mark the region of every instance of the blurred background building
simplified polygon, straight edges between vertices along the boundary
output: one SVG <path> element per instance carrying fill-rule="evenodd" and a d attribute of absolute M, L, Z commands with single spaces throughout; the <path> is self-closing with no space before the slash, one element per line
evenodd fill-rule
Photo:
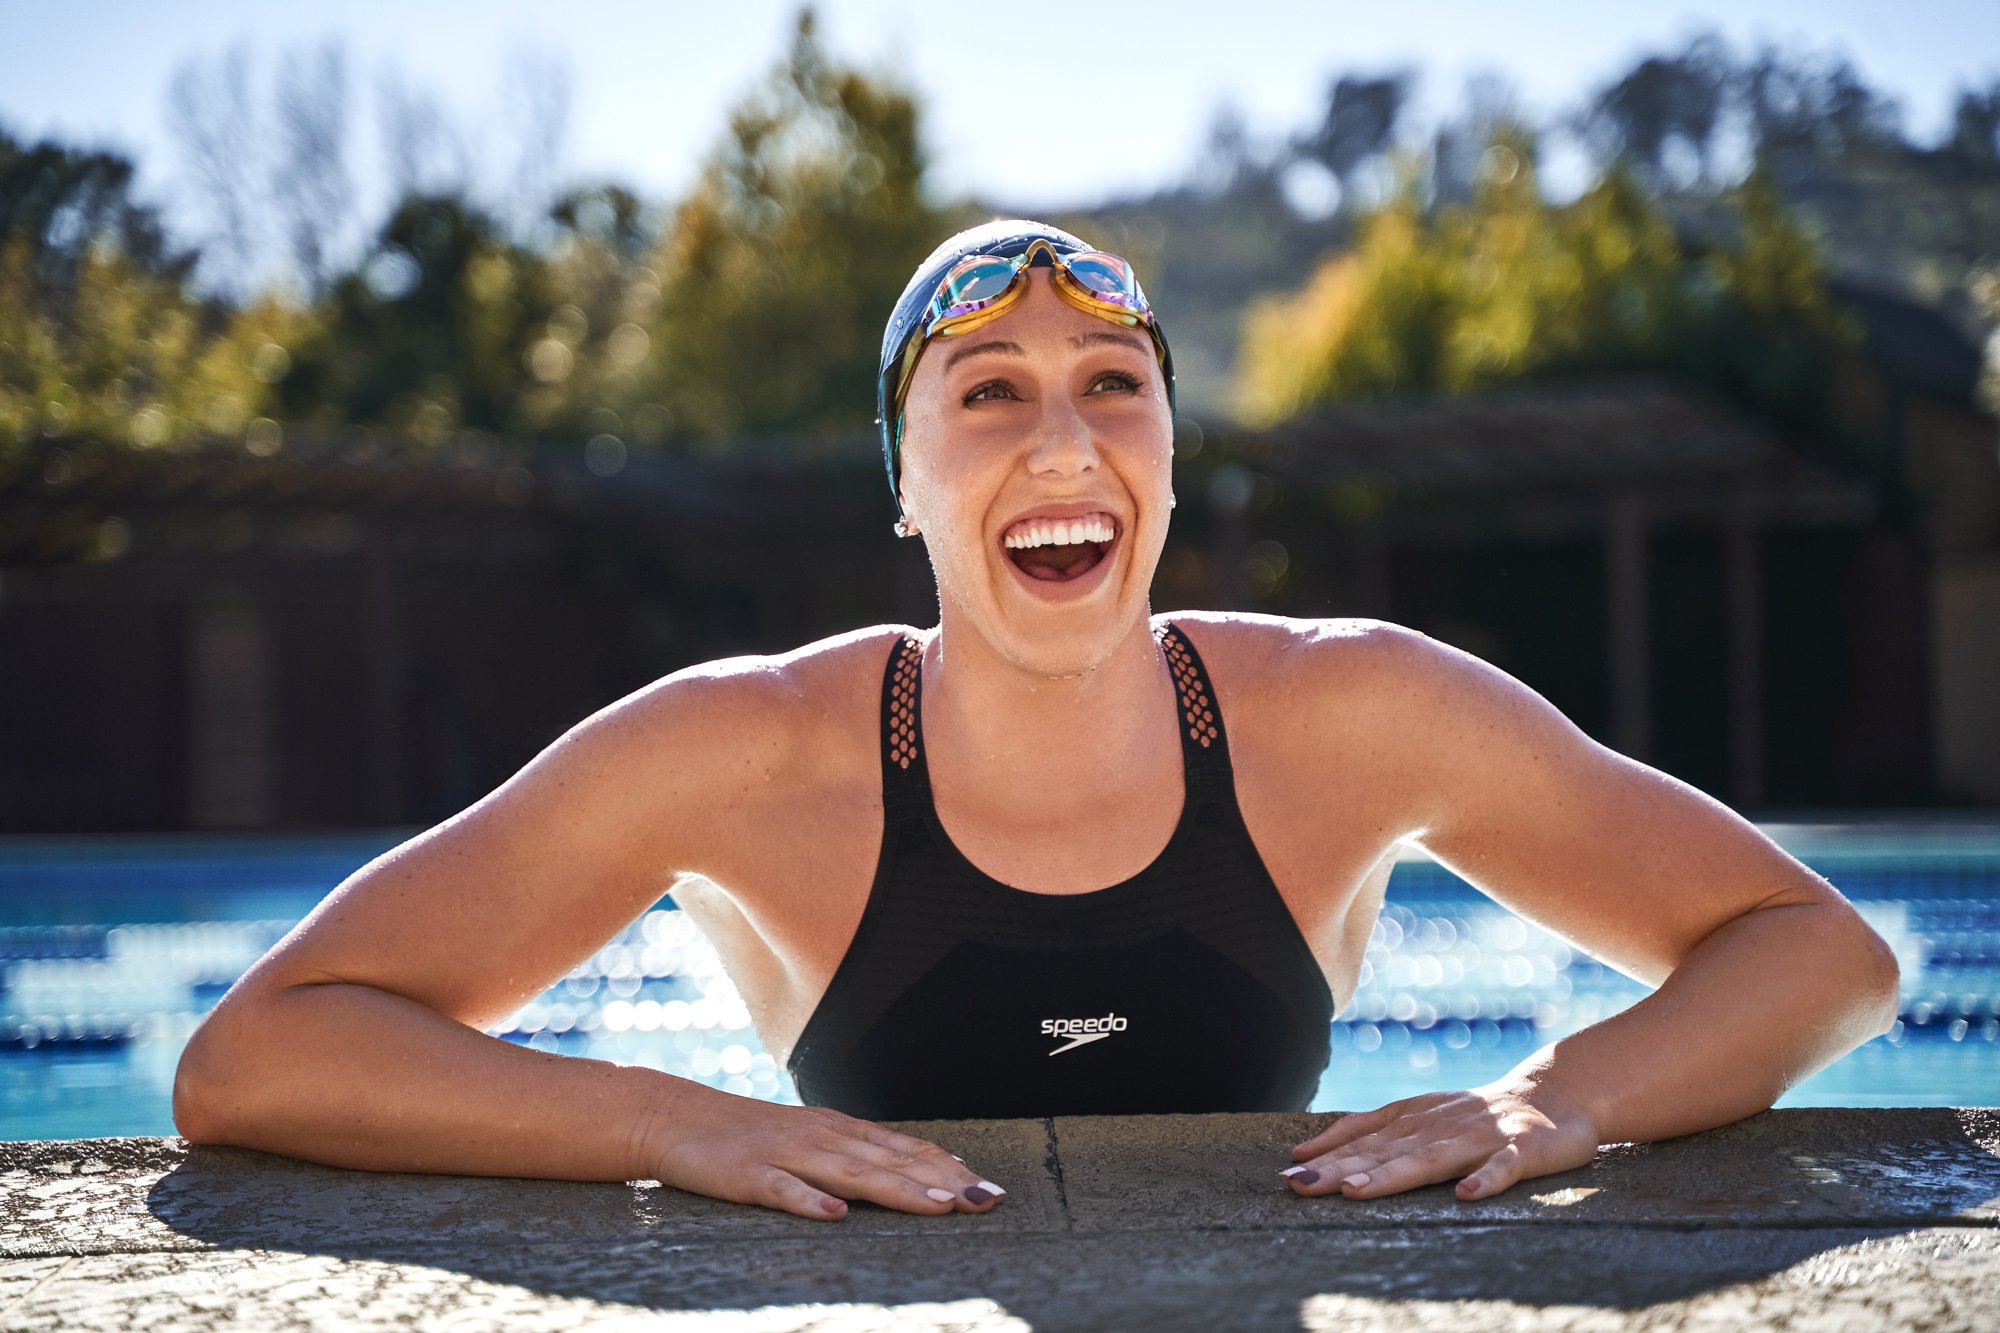
<path fill-rule="evenodd" d="M 484 136 L 427 91 L 334 42 L 269 51 L 220 43 L 178 67 L 160 114 L 171 146 L 171 206 L 114 150 L 0 129 L 0 833 L 296 828 L 432 822 L 475 800 L 578 719 L 670 669 L 722 655 L 777 650 L 860 624 L 935 617 L 923 552 L 893 539 L 869 417 L 880 323 L 915 262 L 949 230 L 992 214 L 1034 211 L 1134 260 L 1168 328 L 1181 372 L 1176 517 L 1154 604 L 1395 619 L 1490 659 L 1542 692 L 1593 735 L 1747 809 L 2000 805 L 2000 68 L 1953 91 L 1944 127 L 1910 128 L 1895 99 L 1839 54 L 1698 32 L 1611 68 L 1576 69 L 1571 103 L 1531 110 L 1496 76 L 1422 112 L 1423 69 L 1333 70 L 1312 118 L 1272 133 L 1223 108 L 1179 179 L 1075 208 L 943 189 L 912 71 L 855 64 L 804 13 L 677 197 L 568 170 L 559 133 L 576 91 L 559 62 L 528 60 L 508 74 L 518 121 Z M 380 216 L 366 216 L 362 176 L 388 184 Z M 1038 152 L 1105 151 L 1081 133 Z"/>

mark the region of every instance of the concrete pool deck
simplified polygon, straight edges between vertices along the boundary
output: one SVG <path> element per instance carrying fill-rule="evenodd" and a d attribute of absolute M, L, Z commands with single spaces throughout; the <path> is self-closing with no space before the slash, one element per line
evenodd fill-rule
<path fill-rule="evenodd" d="M 1507 1329 L 2000 1328 L 2000 1109 L 1786 1110 L 1678 1141 L 1606 1147 L 1589 1167 L 1525 1183 L 1489 1201 L 1461 1204 L 1444 1185 L 1365 1203 L 1292 1197 L 1274 1174 L 1326 1115 L 1267 1114 L 942 1122 L 904 1126 L 955 1151 L 1011 1194 L 992 1214 L 919 1217 L 856 1204 L 843 1222 L 821 1223 L 660 1187 L 352 1173 L 240 1150 L 191 1148 L 175 1138 L 0 1143 L 0 1329 L 498 1328 L 1074 1330 Z"/>

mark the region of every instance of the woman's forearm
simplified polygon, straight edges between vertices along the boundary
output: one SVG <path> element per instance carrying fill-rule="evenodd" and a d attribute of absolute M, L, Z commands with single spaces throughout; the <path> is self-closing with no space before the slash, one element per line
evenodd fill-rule
<path fill-rule="evenodd" d="M 1897 1007 L 1897 969 L 1887 946 L 1850 912 L 1836 905 L 1795 904 L 1760 909 L 1723 925 L 1695 947 L 1656 992 L 1622 1012 L 1539 1051 L 1508 1077 L 1532 1087 L 1531 1099 L 1589 1116 L 1600 1143 L 1658 1140 L 1711 1128 L 1765 1110 L 1790 1086 L 1892 1025 Z"/>
<path fill-rule="evenodd" d="M 692 1097 L 727 1095 L 660 1072 L 526 1049 L 476 1031 L 405 997 L 357 984 L 295 986 L 257 999 L 255 1005 L 217 1013 L 189 1045 L 175 1082 L 175 1118 L 185 1136 L 194 1141 L 251 1147 L 328 1164 L 363 1169 L 589 1180 L 649 1179 L 659 1122 Z"/>

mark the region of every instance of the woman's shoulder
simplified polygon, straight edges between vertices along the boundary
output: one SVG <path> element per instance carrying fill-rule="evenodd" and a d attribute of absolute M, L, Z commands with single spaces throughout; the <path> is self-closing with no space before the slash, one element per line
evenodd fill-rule
<path fill-rule="evenodd" d="M 1389 746 L 1407 755 L 1456 754 L 1468 735 L 1530 730 L 1559 715 L 1534 691 L 1494 665 L 1414 629 L 1384 621 L 1358 618 L 1309 619 L 1240 613 L 1192 612 L 1163 617 L 1182 627 L 1206 661 L 1224 708 L 1269 724 L 1270 734 L 1310 748 L 1338 741 L 1373 750 Z"/>
<path fill-rule="evenodd" d="M 1415 674 L 1423 676 L 1452 670 L 1453 660 L 1467 656 L 1411 628 L 1380 620 L 1351 617 L 1305 618 L 1232 611 L 1182 611 L 1154 617 L 1156 623 L 1171 623 L 1181 628 L 1216 676 L 1226 677 L 1242 687 L 1370 689 Z"/>
<path fill-rule="evenodd" d="M 796 775 L 801 764 L 819 766 L 850 748 L 872 756 L 882 674 L 891 644 L 914 630 L 906 625 L 879 625 L 840 634 L 779 653 L 738 655 L 697 663 L 671 673 L 599 710 L 571 730 L 615 765 L 629 770 L 671 765 L 685 779 L 703 773 L 737 782 L 746 772 L 771 779 Z"/>
<path fill-rule="evenodd" d="M 778 653 L 737 655 L 694 664 L 664 676 L 612 706 L 660 726 L 688 725 L 709 719 L 728 727 L 767 736 L 783 735 L 827 716 L 847 717 L 846 703 L 876 697 L 891 644 L 919 631 L 904 625 L 878 625 L 845 632 Z"/>

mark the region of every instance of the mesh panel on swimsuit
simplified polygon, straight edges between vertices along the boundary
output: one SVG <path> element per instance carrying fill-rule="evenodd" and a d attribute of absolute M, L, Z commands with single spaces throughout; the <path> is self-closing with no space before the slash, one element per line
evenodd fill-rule
<path fill-rule="evenodd" d="M 1325 978 L 1254 846 L 1238 810 L 1222 718 L 1200 659 L 1178 627 L 1163 623 L 1155 630 L 1174 676 L 1186 795 L 1180 821 L 1162 854 L 1133 877 L 1100 891 L 1069 895 L 1036 894 L 1007 886 L 980 871 L 952 844 L 935 811 L 921 736 L 921 644 L 906 636 L 890 652 L 882 692 L 884 830 L 877 873 L 855 937 L 788 1061 L 803 1101 L 874 1120 L 1305 1109 L 1328 1059 L 1332 1000 Z"/>

